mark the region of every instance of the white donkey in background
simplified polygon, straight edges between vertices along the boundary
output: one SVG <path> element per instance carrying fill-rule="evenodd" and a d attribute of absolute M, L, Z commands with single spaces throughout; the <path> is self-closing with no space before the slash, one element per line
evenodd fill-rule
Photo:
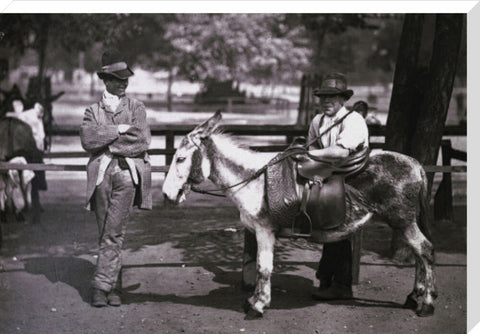
<path fill-rule="evenodd" d="M 10 202 L 13 206 L 17 219 L 24 208 L 30 208 L 32 204 L 31 189 L 32 185 L 31 182 L 35 175 L 33 171 L 29 170 L 9 170 L 0 174 L 0 212 L 5 213 L 7 206 Z M 18 164 L 27 164 L 25 157 L 15 157 L 8 161 L 9 163 Z"/>
<path fill-rule="evenodd" d="M 13 112 L 7 112 L 6 115 L 8 117 L 14 117 L 24 122 L 30 126 L 37 147 L 40 152 L 44 152 L 45 148 L 44 143 L 45 137 L 45 133 L 43 121 L 44 108 L 40 103 L 36 103 L 32 109 L 26 110 L 24 112 L 24 107 L 23 103 L 19 100 L 14 100 L 12 103 L 14 110 Z"/>

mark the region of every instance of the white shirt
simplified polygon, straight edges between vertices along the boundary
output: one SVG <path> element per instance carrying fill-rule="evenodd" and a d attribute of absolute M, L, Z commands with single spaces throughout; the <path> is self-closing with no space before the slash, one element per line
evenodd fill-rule
<path fill-rule="evenodd" d="M 364 119 L 360 114 L 354 111 L 349 115 L 339 124 L 335 126 L 328 132 L 323 135 L 312 147 L 314 149 L 319 147 L 324 148 L 337 145 L 349 150 L 351 152 L 355 150 L 359 145 L 368 146 L 368 128 Z M 337 121 L 348 113 L 348 110 L 343 106 L 336 114 L 331 117 L 326 115 L 320 114 L 316 115 L 310 124 L 308 138 L 310 140 L 322 133 Z"/>

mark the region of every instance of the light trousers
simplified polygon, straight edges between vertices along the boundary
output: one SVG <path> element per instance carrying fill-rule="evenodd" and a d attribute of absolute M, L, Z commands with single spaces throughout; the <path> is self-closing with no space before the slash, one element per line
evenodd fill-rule
<path fill-rule="evenodd" d="M 105 176 L 101 184 L 97 186 L 94 196 L 95 206 L 95 213 L 99 231 L 99 250 L 96 268 L 92 283 L 93 287 L 109 292 L 114 288 L 118 281 L 121 268 L 121 251 L 125 235 L 128 218 L 133 204 L 135 193 L 135 188 L 130 173 L 128 169 L 123 170 L 119 168 L 117 160 L 113 159 L 105 173 Z"/>

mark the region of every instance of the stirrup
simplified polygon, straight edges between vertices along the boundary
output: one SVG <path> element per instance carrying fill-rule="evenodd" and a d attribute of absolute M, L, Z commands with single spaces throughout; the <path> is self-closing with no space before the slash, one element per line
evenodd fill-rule
<path fill-rule="evenodd" d="M 310 238 L 312 233 L 313 225 L 310 217 L 306 211 L 306 208 L 310 193 L 310 188 L 312 185 L 312 181 L 308 181 L 305 185 L 302 196 L 302 200 L 300 210 L 296 215 L 293 220 L 291 228 L 284 228 L 280 230 L 280 237 L 306 238 Z M 307 233 L 299 233 L 295 231 L 297 226 L 301 232 L 306 229 Z M 313 182 L 319 182 L 317 180 Z"/>
<path fill-rule="evenodd" d="M 312 233 L 312 224 L 311 219 L 307 212 L 302 210 L 295 216 L 294 222 L 292 224 L 291 231 L 292 237 L 297 237 L 310 238 Z M 305 230 L 305 226 L 307 227 L 306 229 L 308 233 L 296 233 L 296 227 L 299 227 L 300 232 Z"/>

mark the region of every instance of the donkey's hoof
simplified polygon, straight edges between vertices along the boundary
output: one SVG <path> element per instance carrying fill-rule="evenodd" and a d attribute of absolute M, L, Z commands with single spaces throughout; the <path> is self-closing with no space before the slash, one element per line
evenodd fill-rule
<path fill-rule="evenodd" d="M 418 302 L 413 298 L 410 296 L 408 296 L 403 306 L 403 308 L 408 309 L 416 310 L 418 306 Z"/>
<path fill-rule="evenodd" d="M 252 308 L 250 308 L 247 313 L 244 319 L 245 320 L 253 320 L 258 319 L 263 317 L 263 313 L 257 311 Z"/>
<path fill-rule="evenodd" d="M 430 304 L 427 304 L 423 303 L 421 309 L 416 312 L 417 316 L 421 317 L 425 317 L 432 316 L 434 313 L 434 306 Z"/>

